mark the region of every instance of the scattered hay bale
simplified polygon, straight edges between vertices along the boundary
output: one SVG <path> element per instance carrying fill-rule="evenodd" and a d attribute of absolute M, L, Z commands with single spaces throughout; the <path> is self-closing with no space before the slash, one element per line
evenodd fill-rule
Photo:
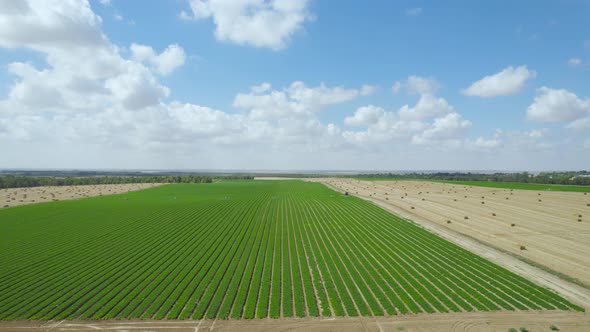
<path fill-rule="evenodd" d="M 384 198 L 387 200 L 388 200 L 388 197 Z"/>
<path fill-rule="evenodd" d="M 424 197 L 423 199 L 422 197 L 422 201 L 425 201 Z"/>
<path fill-rule="evenodd" d="M 526 247 L 527 246 L 521 245 L 520 248 L 520 250 L 527 250 Z"/>
<path fill-rule="evenodd" d="M 467 220 L 470 218 L 468 216 L 464 216 L 464 219 Z"/>
<path fill-rule="evenodd" d="M 482 200 L 481 204 L 485 204 L 484 200 L 483 202 Z"/>
<path fill-rule="evenodd" d="M 451 220 L 447 220 L 447 222 L 446 220 L 447 224 L 451 224 L 452 223 Z"/>
<path fill-rule="evenodd" d="M 580 218 L 582 218 L 582 215 L 580 214 L 577 216 Z"/>
<path fill-rule="evenodd" d="M 511 227 L 515 227 L 516 225 L 517 224 L 513 223 L 512 222 Z"/>
<path fill-rule="evenodd" d="M 454 199 L 455 203 L 457 200 L 458 199 Z"/>
<path fill-rule="evenodd" d="M 582 219 L 577 219 L 578 222 L 582 222 Z"/>
<path fill-rule="evenodd" d="M 540 199 L 537 201 L 542 202 L 542 200 Z"/>
<path fill-rule="evenodd" d="M 414 209 L 416 208 L 413 206 L 411 206 L 412 211 Z"/>
<path fill-rule="evenodd" d="M 496 213 L 492 213 L 492 216 L 496 216 Z"/>

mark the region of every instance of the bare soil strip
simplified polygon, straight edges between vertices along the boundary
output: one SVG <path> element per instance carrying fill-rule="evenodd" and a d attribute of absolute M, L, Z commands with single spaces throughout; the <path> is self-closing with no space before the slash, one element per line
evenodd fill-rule
<path fill-rule="evenodd" d="M 349 179 L 316 179 L 338 191 L 347 191 L 351 194 L 370 201 L 385 209 L 419 224 L 424 228 L 536 283 L 547 287 L 589 310 L 590 306 L 590 290 L 570 282 L 510 255 L 506 251 L 526 258 L 540 265 L 544 265 L 585 282 L 590 281 L 590 235 L 590 223 L 577 221 L 574 217 L 585 220 L 582 211 L 586 208 L 590 217 L 590 207 L 586 207 L 586 201 L 590 202 L 590 197 L 582 193 L 556 192 L 544 192 L 463 186 L 439 183 L 404 181 L 361 181 Z M 573 252 L 562 255 L 563 246 L 569 247 Z M 442 203 L 446 204 L 446 215 L 441 207 Z M 522 243 L 526 250 L 520 250 L 518 243 Z M 586 266 L 583 270 L 576 268 L 579 264 Z"/>
<path fill-rule="evenodd" d="M 145 320 L 67 321 L 0 321 L 0 332 L 47 331 L 152 331 L 158 332 L 213 331 L 233 331 L 247 332 L 256 331 L 312 331 L 316 332 L 329 331 L 372 331 L 440 332 L 451 331 L 456 332 L 471 331 L 504 332 L 511 328 L 518 329 L 522 326 L 530 331 L 550 331 L 551 326 L 557 327 L 560 331 L 577 332 L 584 332 L 590 330 L 590 315 L 577 312 L 545 311 L 509 312 L 500 311 L 494 312 L 423 314 L 373 318 L 369 317 L 354 318 L 314 319 L 309 318 L 237 320 L 167 320 L 163 321 Z"/>
<path fill-rule="evenodd" d="M 134 184 L 114 184 L 92 185 L 66 186 L 51 186 L 41 187 L 19 188 L 0 189 L 0 208 L 6 208 L 23 205 L 53 201 L 72 200 L 90 197 L 117 194 L 146 189 L 162 185 L 161 183 L 138 183 Z"/>

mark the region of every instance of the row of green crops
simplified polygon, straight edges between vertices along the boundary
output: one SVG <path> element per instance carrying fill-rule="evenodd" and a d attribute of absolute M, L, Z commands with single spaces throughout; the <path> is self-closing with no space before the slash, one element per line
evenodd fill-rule
<path fill-rule="evenodd" d="M 47 203 L 0 210 L 0 318 L 6 320 L 33 319 L 97 319 L 120 318 L 186 319 L 248 319 L 259 318 L 394 315 L 411 313 L 510 310 L 583 310 L 563 298 L 375 206 L 358 198 L 341 195 L 319 184 L 296 181 L 254 181 L 205 184 L 175 184 L 132 193 L 79 200 Z"/>

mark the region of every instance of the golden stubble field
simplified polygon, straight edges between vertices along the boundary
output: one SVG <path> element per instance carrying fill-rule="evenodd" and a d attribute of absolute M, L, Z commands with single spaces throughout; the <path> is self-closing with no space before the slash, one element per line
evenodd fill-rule
<path fill-rule="evenodd" d="M 390 206 L 414 219 L 425 219 L 447 229 L 454 231 L 531 261 L 590 285 L 590 194 L 571 192 L 516 190 L 458 185 L 420 181 L 361 181 L 353 179 L 339 179 L 329 178 L 317 180 L 341 191 L 348 191 L 350 194 L 372 200 L 383 206 Z"/>
<path fill-rule="evenodd" d="M 146 189 L 161 185 L 158 183 L 134 183 L 132 184 L 114 184 L 92 185 L 64 186 L 31 187 L 29 188 L 18 188 L 0 189 L 0 208 L 6 208 L 23 205 L 43 202 L 56 201 L 79 199 L 89 197 L 117 194 Z"/>

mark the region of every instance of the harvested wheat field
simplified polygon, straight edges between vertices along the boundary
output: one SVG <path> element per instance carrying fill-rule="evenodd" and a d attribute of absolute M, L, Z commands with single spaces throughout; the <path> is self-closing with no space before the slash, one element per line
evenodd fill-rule
<path fill-rule="evenodd" d="M 454 231 L 531 261 L 566 276 L 573 278 L 586 285 L 590 284 L 590 256 L 586 253 L 590 252 L 590 194 L 579 192 L 569 192 L 518 190 L 491 188 L 419 181 L 365 181 L 353 179 L 331 179 L 313 180 L 321 181 L 336 189 L 377 202 L 382 206 L 390 206 L 395 210 L 417 221 L 424 219 L 450 230 Z"/>
<path fill-rule="evenodd" d="M 0 189 L 0 207 L 6 208 L 16 206 L 43 202 L 69 200 L 123 193 L 151 188 L 162 184 L 156 183 L 133 183 L 131 184 L 114 184 L 92 185 L 62 186 L 49 186 L 41 187 L 19 188 Z"/>

